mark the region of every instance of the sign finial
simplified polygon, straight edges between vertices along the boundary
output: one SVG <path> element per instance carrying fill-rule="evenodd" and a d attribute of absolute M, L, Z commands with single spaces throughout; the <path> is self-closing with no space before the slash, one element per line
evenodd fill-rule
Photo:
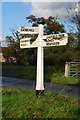
<path fill-rule="evenodd" d="M 38 22 L 36 23 L 44 25 L 45 23 L 45 22 L 43 18 L 41 19 L 42 18 L 38 19 Z"/>

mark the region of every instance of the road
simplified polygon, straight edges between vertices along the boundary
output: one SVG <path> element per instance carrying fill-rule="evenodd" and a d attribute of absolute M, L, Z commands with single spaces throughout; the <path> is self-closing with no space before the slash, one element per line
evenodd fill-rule
<path fill-rule="evenodd" d="M 45 86 L 44 84 L 45 88 L 45 91 L 51 91 L 51 92 L 64 94 L 72 96 L 76 96 L 80 97 L 80 85 L 68 85 L 53 83 L 49 82 L 45 82 Z M 11 88 L 24 88 L 28 90 L 35 90 L 35 81 L 33 81 L 25 79 L 14 78 L 6 77 L 0 77 L 0 84 L 1 82 L 0 86 L 3 86 Z"/>

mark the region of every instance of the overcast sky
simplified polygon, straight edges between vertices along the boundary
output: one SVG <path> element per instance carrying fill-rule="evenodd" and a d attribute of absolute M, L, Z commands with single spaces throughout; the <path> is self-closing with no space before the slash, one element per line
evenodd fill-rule
<path fill-rule="evenodd" d="M 45 2 L 39 3 L 40 2 L 34 3 L 36 2 L 32 3 L 32 8 L 31 13 L 37 15 L 35 16 L 40 16 L 49 17 L 50 15 L 56 17 L 58 14 L 59 16 L 59 17 L 63 19 L 67 14 L 68 16 L 67 10 L 65 9 L 72 8 L 74 9 L 71 11 L 73 15 L 75 4 L 76 3 L 70 2 L 72 3 L 68 2 L 57 2 L 59 3 L 53 2 L 49 2 L 43 3 Z"/>

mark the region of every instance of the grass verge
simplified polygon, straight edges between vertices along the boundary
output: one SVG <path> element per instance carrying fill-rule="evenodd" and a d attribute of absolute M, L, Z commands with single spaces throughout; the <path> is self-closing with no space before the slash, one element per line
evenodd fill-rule
<path fill-rule="evenodd" d="M 7 64 L 3 64 L 2 67 L 2 75 L 8 77 L 22 78 L 26 79 L 35 80 L 36 78 L 36 66 L 25 66 L 17 65 Z M 65 78 L 64 75 L 64 68 L 59 67 L 61 66 L 57 67 L 52 66 L 48 66 L 44 68 L 44 77 L 45 81 L 56 82 L 56 83 L 69 84 L 80 84 L 79 78 L 80 76 L 74 77 Z"/>
<path fill-rule="evenodd" d="M 6 118 L 10 119 L 9 118 L 13 119 L 15 118 L 19 119 L 18 118 L 26 120 L 29 119 L 27 120 L 32 120 L 36 118 L 42 120 L 42 118 L 46 118 L 44 119 L 47 120 L 50 118 L 61 118 L 61 119 L 62 120 L 62 118 L 64 119 L 73 119 L 80 120 L 80 115 L 79 117 L 80 109 L 80 99 L 77 98 L 59 94 L 49 93 L 45 93 L 45 95 L 43 96 L 37 97 L 35 96 L 35 92 L 23 90 L 23 89 L 4 88 L 2 90 L 2 116 L 3 120 L 7 119 Z"/>

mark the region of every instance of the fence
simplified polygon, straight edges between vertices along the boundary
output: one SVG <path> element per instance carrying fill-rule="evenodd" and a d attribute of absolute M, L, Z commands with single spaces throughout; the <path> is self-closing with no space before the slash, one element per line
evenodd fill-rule
<path fill-rule="evenodd" d="M 65 69 L 65 77 L 73 77 L 78 75 L 79 73 L 80 75 L 80 62 L 66 62 Z"/>

